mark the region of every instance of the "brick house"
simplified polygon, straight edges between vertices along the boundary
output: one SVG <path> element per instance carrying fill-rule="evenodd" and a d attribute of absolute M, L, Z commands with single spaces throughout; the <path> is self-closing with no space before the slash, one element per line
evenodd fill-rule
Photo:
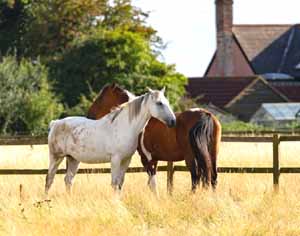
<path fill-rule="evenodd" d="M 260 107 L 262 103 L 271 103 L 300 102 L 300 25 L 233 25 L 233 0 L 216 0 L 216 19 L 217 41 L 217 49 L 213 56 L 203 77 L 195 78 L 189 78 L 189 83 L 187 87 L 188 93 L 193 97 L 201 96 L 200 103 L 210 103 L 220 108 L 230 112 L 242 120 L 249 121 L 251 117 Z"/>

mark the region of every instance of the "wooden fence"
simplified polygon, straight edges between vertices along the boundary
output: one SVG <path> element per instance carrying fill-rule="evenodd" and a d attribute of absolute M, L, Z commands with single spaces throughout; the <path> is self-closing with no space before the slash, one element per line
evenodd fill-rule
<path fill-rule="evenodd" d="M 279 159 L 280 161 L 279 153 L 280 143 L 288 141 L 300 141 L 300 135 L 288 136 L 281 136 L 278 134 L 273 134 L 273 136 L 222 136 L 222 142 L 250 142 L 259 143 L 266 142 L 273 143 L 273 167 L 218 167 L 218 173 L 273 173 L 273 181 L 274 189 L 278 191 L 279 185 L 279 178 L 281 173 L 300 173 L 300 167 L 280 168 Z M 36 145 L 47 144 L 47 137 L 43 136 L 13 136 L 11 137 L 0 137 L 0 145 Z M 169 192 L 171 192 L 173 187 L 173 182 L 174 172 L 179 171 L 188 171 L 185 166 L 174 166 L 172 162 L 168 162 L 167 166 L 159 166 L 158 171 L 167 171 L 167 187 Z M 47 174 L 47 169 L 0 169 L 0 175 L 34 175 Z M 89 168 L 85 169 L 79 169 L 77 174 L 87 174 L 110 173 L 110 168 Z M 144 172 L 143 167 L 131 167 L 126 171 L 129 173 L 133 173 Z M 66 173 L 66 169 L 59 169 L 57 173 L 62 174 Z"/>

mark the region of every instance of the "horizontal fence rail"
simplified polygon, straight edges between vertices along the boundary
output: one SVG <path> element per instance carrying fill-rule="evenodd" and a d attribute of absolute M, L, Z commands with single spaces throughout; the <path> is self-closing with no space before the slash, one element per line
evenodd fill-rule
<path fill-rule="evenodd" d="M 43 145 L 48 144 L 48 141 L 47 136 L 8 136 L 6 137 L 0 137 L 0 145 Z"/>
<path fill-rule="evenodd" d="M 233 136 L 223 135 L 222 142 L 236 142 L 273 143 L 273 167 L 218 167 L 218 173 L 242 173 L 263 174 L 272 173 L 273 175 L 274 190 L 278 190 L 280 174 L 300 173 L 300 167 L 280 167 L 279 160 L 279 147 L 281 142 L 292 141 L 300 141 L 300 135 L 282 135 L 274 134 L 271 136 Z M 47 144 L 47 136 L 8 136 L 6 137 L 0 137 L 0 145 L 43 145 Z M 173 176 L 175 171 L 188 171 L 187 167 L 183 166 L 173 165 L 173 162 L 168 162 L 168 166 L 158 166 L 158 171 L 162 171 L 167 172 L 167 182 L 168 190 L 171 194 L 173 183 Z M 48 169 L 0 169 L 0 175 L 42 175 L 47 174 Z M 88 168 L 84 169 L 79 169 L 77 174 L 88 174 L 111 173 L 110 168 Z M 144 167 L 129 167 L 126 173 L 136 173 L 145 172 Z M 57 174 L 65 174 L 67 170 L 63 169 L 59 169 Z"/>
<path fill-rule="evenodd" d="M 273 167 L 218 167 L 218 173 L 245 173 L 260 174 L 273 173 Z M 0 175 L 40 175 L 47 174 L 48 169 L 0 169 Z M 82 168 L 78 170 L 77 174 L 92 174 L 111 173 L 111 168 Z M 300 173 L 300 167 L 280 167 L 280 173 Z M 145 172 L 144 167 L 130 167 L 127 169 L 127 173 L 138 173 Z M 185 172 L 189 170 L 184 166 L 178 166 L 173 166 L 173 171 Z M 157 172 L 164 172 L 168 171 L 168 166 L 158 166 Z M 56 174 L 66 174 L 66 169 L 59 169 Z"/>
<path fill-rule="evenodd" d="M 234 136 L 246 136 L 244 135 L 250 136 L 248 135 L 257 136 L 271 136 L 275 134 L 282 135 L 300 135 L 300 129 L 291 130 L 287 130 L 283 129 L 282 130 L 266 131 L 225 131 L 221 132 L 223 133 L 223 135 L 229 136 L 227 135 Z"/>
<path fill-rule="evenodd" d="M 222 138 L 222 142 L 271 142 L 273 141 L 273 137 L 259 137 L 243 136 L 239 137 L 235 136 L 223 136 Z"/>
<path fill-rule="evenodd" d="M 47 138 L 46 136 L 8 136 L 6 137 L 0 137 L 0 145 L 44 145 L 48 143 Z M 226 135 L 222 137 L 222 142 L 273 142 L 273 136 L 228 136 Z M 288 135 L 283 136 L 279 136 L 281 142 L 286 141 L 300 141 L 300 135 Z"/>

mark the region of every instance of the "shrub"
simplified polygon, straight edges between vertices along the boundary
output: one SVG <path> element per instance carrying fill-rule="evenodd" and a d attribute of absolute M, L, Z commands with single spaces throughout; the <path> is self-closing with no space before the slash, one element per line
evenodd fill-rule
<path fill-rule="evenodd" d="M 0 65 L 0 129 L 1 133 L 20 133 L 27 132 L 38 133 L 45 132 L 48 127 L 48 123 L 53 119 L 58 117 L 62 111 L 62 105 L 58 103 L 51 90 L 51 88 L 47 81 L 47 70 L 39 61 L 33 62 L 22 58 L 18 63 L 15 56 L 7 56 L 2 58 Z"/>
<path fill-rule="evenodd" d="M 259 131 L 268 130 L 266 127 L 252 123 L 248 122 L 238 121 L 233 121 L 226 123 L 222 123 L 222 130 L 225 131 L 229 132 L 232 131 Z"/>

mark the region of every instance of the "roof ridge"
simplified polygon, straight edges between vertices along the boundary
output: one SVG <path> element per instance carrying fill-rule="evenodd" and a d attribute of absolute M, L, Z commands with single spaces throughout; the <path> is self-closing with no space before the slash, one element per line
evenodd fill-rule
<path fill-rule="evenodd" d="M 300 24 L 300 23 L 296 23 L 294 24 L 233 24 L 233 27 L 265 27 L 267 26 L 272 27 L 270 26 L 277 27 L 284 27 L 295 26 L 299 26 Z"/>
<path fill-rule="evenodd" d="M 255 75 L 251 76 L 202 76 L 196 77 L 198 76 L 188 77 L 188 79 L 194 79 L 211 80 L 223 80 L 230 79 L 234 80 L 234 79 L 238 80 L 243 79 L 250 79 L 248 80 L 252 79 L 252 80 L 257 78 L 258 77 L 260 76 L 258 75 Z"/>
<path fill-rule="evenodd" d="M 267 103 L 262 103 L 262 105 L 275 105 L 273 104 L 280 105 L 284 105 L 287 106 L 285 105 L 296 104 L 300 104 L 300 102 L 275 102 L 269 103 L 265 102 Z"/>
<path fill-rule="evenodd" d="M 295 28 L 292 28 L 289 33 L 289 36 L 287 41 L 286 44 L 281 60 L 281 61 L 277 70 L 278 73 L 282 72 L 283 66 L 285 65 L 287 56 L 290 50 L 290 46 L 294 38 L 295 30 Z"/>

